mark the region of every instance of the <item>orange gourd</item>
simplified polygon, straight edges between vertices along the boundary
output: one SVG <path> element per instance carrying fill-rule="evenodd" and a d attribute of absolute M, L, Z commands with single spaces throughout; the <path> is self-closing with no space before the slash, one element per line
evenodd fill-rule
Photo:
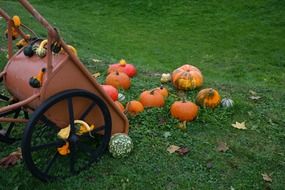
<path fill-rule="evenodd" d="M 173 117 L 178 119 L 180 121 L 191 121 L 195 119 L 197 117 L 199 108 L 196 104 L 190 101 L 186 101 L 184 100 L 182 101 L 176 101 L 172 104 L 170 108 L 170 112 Z"/>
<path fill-rule="evenodd" d="M 70 153 L 69 144 L 67 141 L 64 145 L 58 148 L 57 149 L 58 153 L 63 156 L 65 156 Z"/>
<path fill-rule="evenodd" d="M 12 20 L 15 26 L 15 27 L 19 27 L 21 24 L 20 17 L 16 15 L 14 16 L 13 16 Z"/>
<path fill-rule="evenodd" d="M 160 107 L 164 106 L 164 98 L 159 92 L 154 89 L 155 90 L 145 91 L 140 94 L 139 101 L 141 102 L 144 107 Z"/>
<path fill-rule="evenodd" d="M 216 90 L 212 88 L 208 88 L 201 90 L 198 94 L 196 98 L 196 103 L 201 106 L 205 107 L 214 108 L 220 104 L 221 100 L 221 98 L 217 90 Z"/>
<path fill-rule="evenodd" d="M 106 77 L 105 84 L 114 86 L 114 87 L 118 89 L 121 88 L 125 89 L 125 90 L 129 88 L 131 84 L 131 81 L 129 77 L 125 73 L 119 72 L 113 72 L 111 73 Z"/>
<path fill-rule="evenodd" d="M 194 89 L 201 86 L 203 83 L 203 77 L 201 72 L 197 67 L 190 65 L 186 64 L 176 69 L 172 72 L 172 82 L 174 86 L 178 89 L 183 90 L 189 90 Z"/>
<path fill-rule="evenodd" d="M 144 111 L 144 107 L 141 102 L 135 100 L 131 100 L 133 101 L 128 102 L 126 106 L 127 112 L 131 114 L 132 115 L 137 115 L 139 113 Z"/>

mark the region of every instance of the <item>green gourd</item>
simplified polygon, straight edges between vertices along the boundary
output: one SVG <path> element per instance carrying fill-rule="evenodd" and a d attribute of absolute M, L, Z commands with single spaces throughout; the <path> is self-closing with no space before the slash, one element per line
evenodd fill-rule
<path fill-rule="evenodd" d="M 109 145 L 109 151 L 115 159 L 116 158 L 120 158 L 125 157 L 131 152 L 133 148 L 133 144 L 131 138 L 126 134 L 122 133 L 118 133 L 114 135 L 113 135 L 110 140 Z"/>

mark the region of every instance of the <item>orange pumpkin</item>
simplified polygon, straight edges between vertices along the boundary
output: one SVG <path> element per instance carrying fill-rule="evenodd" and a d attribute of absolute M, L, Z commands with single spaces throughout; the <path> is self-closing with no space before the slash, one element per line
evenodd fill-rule
<path fill-rule="evenodd" d="M 107 72 L 109 73 L 117 71 L 126 73 L 129 77 L 131 77 L 135 76 L 137 71 L 136 70 L 135 66 L 132 64 L 127 63 L 124 59 L 122 59 L 119 61 L 120 62 L 115 64 L 109 65 L 108 71 Z"/>
<path fill-rule="evenodd" d="M 117 107 L 123 112 L 124 112 L 124 108 L 125 109 L 123 105 L 121 105 L 123 104 L 118 101 L 116 101 L 114 102 Z"/>
<path fill-rule="evenodd" d="M 127 112 L 131 114 L 132 115 L 137 115 L 139 113 L 144 111 L 144 108 L 142 104 L 141 103 L 141 102 L 135 100 L 131 100 L 133 101 L 128 102 L 126 106 Z"/>
<path fill-rule="evenodd" d="M 214 108 L 220 104 L 221 100 L 221 98 L 217 90 L 216 90 L 212 88 L 208 88 L 201 90 L 198 94 L 196 98 L 196 103 L 201 106 L 205 107 Z"/>
<path fill-rule="evenodd" d="M 159 86 L 161 87 L 154 89 L 161 94 L 164 98 L 167 98 L 168 96 L 168 91 L 163 85 Z"/>
<path fill-rule="evenodd" d="M 139 100 L 145 108 L 146 107 L 160 107 L 164 106 L 164 97 L 160 94 L 162 93 L 160 93 L 154 89 L 155 90 L 145 91 L 140 94 Z"/>
<path fill-rule="evenodd" d="M 130 78 L 125 73 L 119 72 L 113 72 L 111 73 L 106 77 L 105 84 L 114 86 L 114 87 L 118 89 L 121 88 L 125 89 L 125 90 L 129 88 L 131 84 Z"/>
<path fill-rule="evenodd" d="M 170 110 L 171 115 L 181 121 L 191 121 L 195 119 L 197 117 L 199 108 L 196 104 L 190 101 L 176 101 L 171 105 Z"/>
<path fill-rule="evenodd" d="M 201 86 L 203 83 L 203 77 L 201 72 L 197 67 L 190 65 L 186 64 L 176 69 L 172 72 L 172 82 L 174 86 L 178 89 L 183 90 L 189 90 L 194 89 Z"/>

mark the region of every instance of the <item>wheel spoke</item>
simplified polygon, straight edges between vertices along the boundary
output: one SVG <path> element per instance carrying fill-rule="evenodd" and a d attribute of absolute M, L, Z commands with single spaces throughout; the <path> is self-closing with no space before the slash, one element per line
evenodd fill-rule
<path fill-rule="evenodd" d="M 91 102 L 93 103 L 88 106 L 88 107 L 83 113 L 80 118 L 80 120 L 84 120 L 85 118 L 95 106 L 97 104 L 95 102 Z"/>
<path fill-rule="evenodd" d="M 53 147 L 59 147 L 64 145 L 66 143 L 62 140 L 57 140 L 57 141 L 50 143 L 38 145 L 31 147 L 31 152 L 37 151 L 43 149 Z"/>
<path fill-rule="evenodd" d="M 57 151 L 52 158 L 53 159 L 49 160 L 48 164 L 44 172 L 46 175 L 47 175 L 51 167 L 55 162 L 59 155 Z"/>
<path fill-rule="evenodd" d="M 76 133 L 75 132 L 74 117 L 73 106 L 72 99 L 70 96 L 67 100 L 68 104 L 69 120 L 69 121 L 71 128 L 70 132 L 72 133 L 70 133 L 71 135 Z"/>

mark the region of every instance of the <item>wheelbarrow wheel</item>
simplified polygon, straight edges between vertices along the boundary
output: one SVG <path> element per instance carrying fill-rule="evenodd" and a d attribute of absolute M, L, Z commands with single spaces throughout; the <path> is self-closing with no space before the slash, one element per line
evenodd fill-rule
<path fill-rule="evenodd" d="M 67 90 L 51 97 L 36 109 L 28 123 L 25 129 L 22 141 L 22 151 L 24 163 L 33 175 L 43 181 L 48 181 L 56 179 L 62 179 L 77 174 L 81 171 L 89 168 L 91 164 L 99 160 L 108 146 L 111 134 L 111 126 L 112 126 L 110 113 L 106 105 L 103 100 L 93 93 L 83 90 Z M 54 120 L 50 115 L 52 116 L 54 109 L 59 106 L 62 108 L 62 112 L 66 112 L 66 117 L 67 124 L 65 129 L 69 128 L 69 132 L 65 138 L 59 135 L 63 127 L 58 124 L 59 122 Z M 100 126 L 96 126 L 84 133 L 80 133 L 78 132 L 81 126 L 76 126 L 76 120 L 85 121 L 85 118 L 90 118 L 90 113 L 92 117 L 100 117 Z M 77 105 L 85 103 L 84 109 L 79 110 Z M 64 149 L 62 153 L 60 150 Z"/>

